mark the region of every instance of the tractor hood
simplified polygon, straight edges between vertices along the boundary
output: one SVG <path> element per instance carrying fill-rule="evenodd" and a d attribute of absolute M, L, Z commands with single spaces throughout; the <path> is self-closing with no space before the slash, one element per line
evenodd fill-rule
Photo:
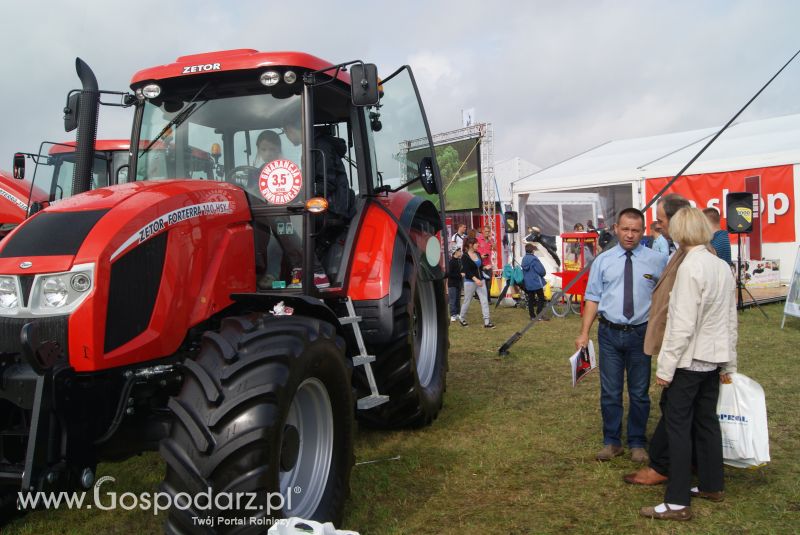
<path fill-rule="evenodd" d="M 207 217 L 231 217 L 239 221 L 250 219 L 249 208 L 244 194 L 239 187 L 226 183 L 194 180 L 171 180 L 133 183 L 97 189 L 74 196 L 50 206 L 22 223 L 0 243 L 0 274 L 26 274 L 68 270 L 75 264 L 112 261 L 137 244 L 180 224 L 188 226 L 197 225 Z M 20 265 L 33 263 L 34 267 Z"/>

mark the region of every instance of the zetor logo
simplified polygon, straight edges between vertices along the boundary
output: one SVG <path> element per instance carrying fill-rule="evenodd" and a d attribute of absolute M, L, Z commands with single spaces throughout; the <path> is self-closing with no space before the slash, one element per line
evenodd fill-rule
<path fill-rule="evenodd" d="M 214 63 L 212 64 L 207 64 L 188 66 L 184 67 L 182 74 L 186 74 L 204 72 L 215 70 L 221 70 L 221 63 Z"/>

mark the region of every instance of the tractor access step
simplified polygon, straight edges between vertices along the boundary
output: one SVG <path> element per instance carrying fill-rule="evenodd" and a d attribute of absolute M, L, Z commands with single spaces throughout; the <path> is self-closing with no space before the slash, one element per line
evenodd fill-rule
<path fill-rule="evenodd" d="M 376 357 L 368 354 L 363 339 L 359 324 L 362 318 L 356 314 L 351 298 L 347 296 L 346 305 L 349 316 L 339 318 L 340 323 L 343 325 L 351 324 L 353 328 L 354 333 L 360 354 L 353 357 L 353 362 L 354 366 L 363 366 L 367 377 L 371 392 L 368 396 L 358 399 L 356 407 L 360 410 L 367 410 L 381 405 L 389 401 L 389 396 L 380 394 L 378 390 L 374 375 L 370 364 L 375 361 Z"/>

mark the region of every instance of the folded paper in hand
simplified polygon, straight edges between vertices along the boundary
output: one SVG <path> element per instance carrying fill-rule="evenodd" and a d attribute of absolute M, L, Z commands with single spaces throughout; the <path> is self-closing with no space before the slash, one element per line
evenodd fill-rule
<path fill-rule="evenodd" d="M 592 341 L 590 339 L 587 347 L 582 347 L 569 358 L 571 367 L 572 377 L 572 383 L 573 387 L 587 374 L 597 366 L 594 348 Z"/>

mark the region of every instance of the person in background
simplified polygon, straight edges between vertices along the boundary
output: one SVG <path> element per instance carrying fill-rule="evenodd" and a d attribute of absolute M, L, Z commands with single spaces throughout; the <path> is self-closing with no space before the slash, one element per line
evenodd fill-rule
<path fill-rule="evenodd" d="M 710 241 L 710 245 L 716 251 L 717 257 L 723 260 L 730 266 L 732 265 L 730 241 L 729 231 L 720 229 L 720 213 L 716 208 L 708 207 L 702 211 L 708 220 L 713 232 L 713 236 Z"/>
<path fill-rule="evenodd" d="M 658 358 L 656 377 L 658 385 L 662 387 L 663 410 L 660 425 L 666 427 L 669 462 L 669 477 L 663 503 L 640 509 L 640 516 L 668 520 L 688 520 L 692 518 L 691 496 L 720 501 L 724 498 L 723 479 L 722 437 L 716 411 L 720 382 L 729 383 L 731 373 L 736 372 L 737 356 L 738 321 L 733 281 L 728 264 L 707 249 L 713 232 L 705 214 L 696 208 L 688 207 L 678 211 L 670 221 L 670 234 L 686 256 L 678 269 L 670 297 L 666 328 Z M 697 459 L 698 487 L 691 488 L 691 470 L 693 445 Z"/>
<path fill-rule="evenodd" d="M 550 319 L 539 315 L 544 307 L 545 298 L 544 291 L 546 270 L 542 263 L 534 253 L 536 249 L 534 245 L 529 243 L 525 245 L 525 249 L 526 253 L 521 262 L 521 268 L 523 271 L 523 283 L 527 296 L 529 316 L 532 321 L 538 317 L 544 320 Z"/>
<path fill-rule="evenodd" d="M 481 268 L 484 280 L 488 281 L 486 289 L 487 295 L 488 298 L 488 287 L 491 285 L 493 269 L 492 262 L 492 252 L 496 249 L 491 230 L 489 226 L 484 226 L 481 230 L 481 234 L 477 236 L 477 247 L 476 249 L 481 258 Z"/>
<path fill-rule="evenodd" d="M 451 244 L 456 248 L 463 251 L 463 245 L 464 241 L 467 237 L 466 228 L 466 224 L 461 223 L 457 225 L 457 231 L 451 238 Z"/>
<path fill-rule="evenodd" d="M 491 253 L 495 248 L 491 231 L 490 226 L 483 226 L 480 234 L 476 236 L 477 242 L 477 251 L 485 265 L 491 266 Z"/>
<path fill-rule="evenodd" d="M 635 208 L 626 208 L 620 212 L 614 227 L 619 243 L 596 258 L 591 267 L 585 295 L 585 306 L 580 334 L 575 341 L 576 349 L 588 346 L 590 329 L 597 315 L 599 322 L 598 337 L 600 357 L 601 408 L 604 446 L 596 456 L 597 461 L 608 461 L 622 454 L 623 390 L 627 373 L 629 401 L 627 438 L 632 460 L 641 463 L 647 460 L 645 431 L 650 409 L 649 387 L 650 383 L 651 359 L 643 350 L 644 337 L 647 326 L 652 291 L 667 262 L 667 257 L 642 246 L 640 241 L 644 231 L 644 214 Z"/>
<path fill-rule="evenodd" d="M 448 293 L 451 316 L 451 322 L 455 322 L 459 317 L 460 310 L 459 301 L 463 284 L 463 279 L 461 261 L 463 250 L 458 248 L 455 245 L 451 247 L 451 256 L 448 267 Z"/>
<path fill-rule="evenodd" d="M 482 261 L 480 256 L 477 251 L 477 239 L 468 237 L 464 243 L 464 253 L 461 259 L 462 267 L 462 272 L 464 275 L 464 299 L 458 319 L 460 324 L 465 327 L 467 326 L 466 315 L 470 304 L 474 295 L 477 294 L 480 301 L 484 324 L 484 328 L 494 328 L 495 326 L 490 319 L 490 312 L 488 298 L 487 284 L 483 277 L 481 267 Z"/>
<path fill-rule="evenodd" d="M 650 225 L 650 229 L 653 239 L 652 248 L 653 250 L 666 255 L 669 255 L 669 244 L 666 237 L 660 232 L 658 224 L 655 220 Z"/>

